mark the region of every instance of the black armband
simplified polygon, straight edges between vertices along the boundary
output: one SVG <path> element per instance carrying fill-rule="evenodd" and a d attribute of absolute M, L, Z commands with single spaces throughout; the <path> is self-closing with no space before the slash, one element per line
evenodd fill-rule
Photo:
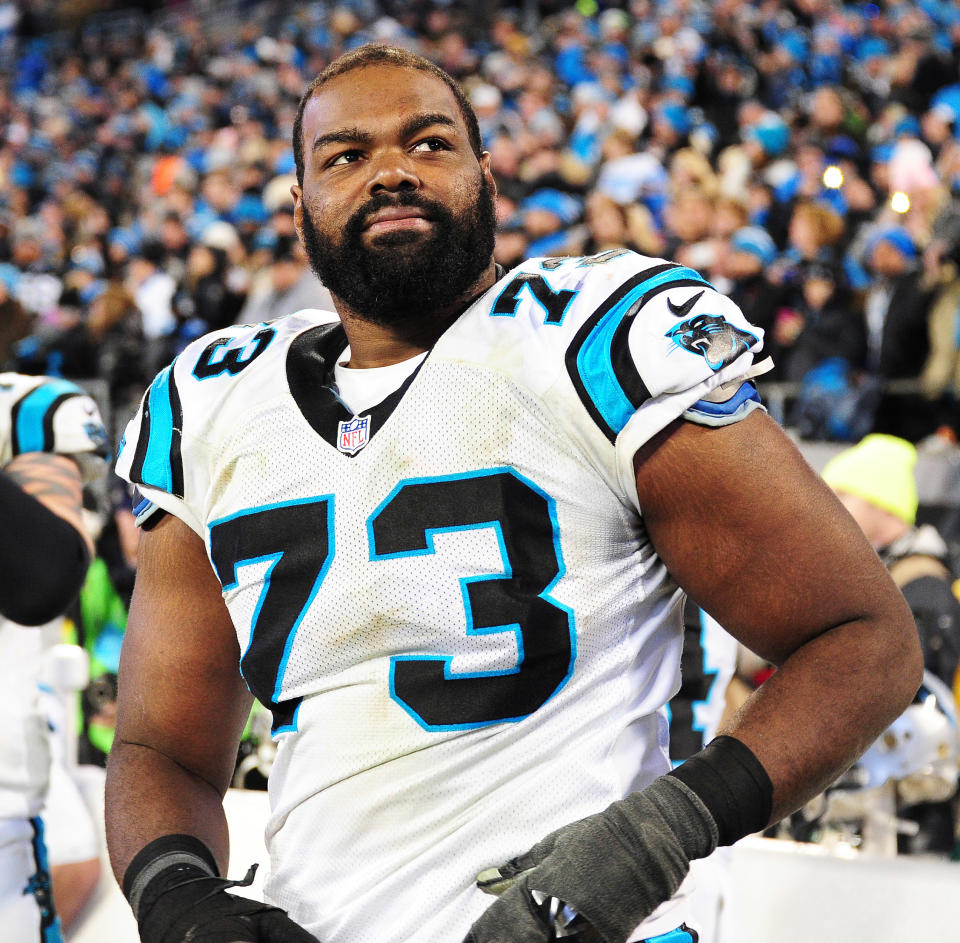
<path fill-rule="evenodd" d="M 151 841 L 134 856 L 127 868 L 123 878 L 122 890 L 137 920 L 151 908 L 161 894 L 173 887 L 199 879 L 220 877 L 214 855 L 204 843 L 193 836 L 185 834 L 169 834 Z"/>
<path fill-rule="evenodd" d="M 679 779 L 702 801 L 716 822 L 719 835 L 718 845 L 730 845 L 745 836 L 761 830 L 768 825 L 772 809 L 773 787 L 765 769 L 751 750 L 735 737 L 723 735 L 715 739 L 668 774 Z"/>
<path fill-rule="evenodd" d="M 22 625 L 40 625 L 53 619 L 65 612 L 81 588 L 90 562 L 87 546 L 78 530 L 25 491 L 5 472 L 0 471 L 0 520 L 3 526 L 0 532 L 0 614 Z"/>

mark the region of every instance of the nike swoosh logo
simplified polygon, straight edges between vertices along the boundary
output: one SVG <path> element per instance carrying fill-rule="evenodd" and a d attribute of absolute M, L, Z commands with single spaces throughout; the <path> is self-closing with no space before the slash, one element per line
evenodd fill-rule
<path fill-rule="evenodd" d="M 675 305 L 668 297 L 667 304 L 670 311 L 678 318 L 683 318 L 687 316 L 705 292 L 705 290 L 702 290 L 680 305 Z"/>

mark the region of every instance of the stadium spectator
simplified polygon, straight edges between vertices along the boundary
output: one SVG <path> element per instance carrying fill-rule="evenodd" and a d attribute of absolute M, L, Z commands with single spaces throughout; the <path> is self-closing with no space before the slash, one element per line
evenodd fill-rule
<path fill-rule="evenodd" d="M 161 267 L 164 257 L 164 249 L 158 241 L 150 241 L 143 244 L 127 264 L 126 287 L 130 293 L 141 316 L 141 322 L 145 343 L 145 353 L 144 364 L 148 372 L 168 362 L 174 352 L 174 336 L 177 326 L 177 320 L 173 307 L 173 301 L 176 290 L 176 281 Z"/>
<path fill-rule="evenodd" d="M 917 524 L 918 496 L 915 475 L 917 452 L 910 442 L 891 436 L 874 433 L 831 459 L 822 470 L 824 480 L 833 488 L 879 554 L 911 607 L 924 654 L 925 667 L 952 689 L 956 687 L 960 665 L 960 602 L 951 589 L 957 575 L 951 571 L 949 549 L 935 527 L 929 523 Z M 922 804 L 898 813 L 919 823 L 919 834 L 899 840 L 902 851 L 952 852 L 955 841 L 955 810 L 952 801 Z"/>
<path fill-rule="evenodd" d="M 305 308 L 319 308 L 332 311 L 332 301 L 329 294 L 310 269 L 301 245 L 295 237 L 279 236 L 273 248 L 271 264 L 252 285 L 248 296 L 236 319 L 236 323 L 256 323 L 269 320 Z"/>
<path fill-rule="evenodd" d="M 903 227 L 884 227 L 872 234 L 866 246 L 867 264 L 874 277 L 865 295 L 864 310 L 867 334 L 867 369 L 871 374 L 884 380 L 908 379 L 919 380 L 930 352 L 928 324 L 931 299 L 930 291 L 923 284 L 917 245 Z M 934 431 L 936 422 L 935 412 L 930 403 L 919 394 L 899 395 L 886 394 L 878 407 L 876 430 L 907 438 L 915 442 Z"/>
<path fill-rule="evenodd" d="M 199 323 L 193 330 L 200 334 L 232 325 L 247 298 L 247 292 L 232 271 L 227 250 L 218 246 L 201 242 L 192 246 L 186 259 L 185 275 L 182 288 L 175 300 L 176 313 L 181 322 L 196 319 Z"/>
<path fill-rule="evenodd" d="M 833 357 L 841 358 L 855 371 L 865 367 L 866 335 L 862 314 L 852 298 L 840 267 L 828 253 L 801 267 L 798 296 L 790 307 L 781 310 L 775 328 L 780 374 L 785 380 L 799 382 L 816 366 Z"/>
<path fill-rule="evenodd" d="M 720 271 L 727 281 L 729 294 L 751 322 L 765 331 L 765 346 L 768 353 L 775 353 L 776 349 L 773 329 L 785 299 L 784 289 L 769 279 L 768 272 L 777 257 L 776 246 L 767 232 L 759 226 L 746 226 L 735 231 L 722 255 Z"/>

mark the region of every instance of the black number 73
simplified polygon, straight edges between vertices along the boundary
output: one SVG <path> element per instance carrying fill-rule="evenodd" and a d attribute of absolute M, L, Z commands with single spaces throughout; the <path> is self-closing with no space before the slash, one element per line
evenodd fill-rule
<path fill-rule="evenodd" d="M 469 728 L 522 719 L 537 710 L 565 684 L 573 670 L 576 639 L 572 612 L 548 595 L 564 572 L 554 502 L 541 489 L 513 470 L 501 468 L 456 475 L 402 481 L 366 521 L 372 567 L 379 561 L 434 554 L 434 534 L 490 527 L 496 532 L 504 564 L 504 573 L 461 578 L 467 634 L 473 636 L 513 631 L 517 638 L 518 660 L 513 668 L 464 674 L 451 671 L 452 655 L 437 653 L 392 656 L 388 682 L 390 695 L 423 728 L 435 731 Z M 269 561 L 241 669 L 252 692 L 274 712 L 274 732 L 295 728 L 299 698 L 283 699 L 283 679 L 297 633 L 334 559 L 333 495 L 244 510 L 210 525 L 211 559 L 224 591 L 238 586 L 238 566 Z"/>

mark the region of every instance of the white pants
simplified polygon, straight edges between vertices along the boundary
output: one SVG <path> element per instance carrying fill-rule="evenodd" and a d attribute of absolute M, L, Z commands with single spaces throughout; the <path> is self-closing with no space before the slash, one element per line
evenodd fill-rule
<path fill-rule="evenodd" d="M 3 938 L 8 943 L 62 943 L 59 921 L 54 910 L 46 851 L 43 839 L 43 824 L 40 818 L 25 820 L 0 820 L 0 926 Z"/>

